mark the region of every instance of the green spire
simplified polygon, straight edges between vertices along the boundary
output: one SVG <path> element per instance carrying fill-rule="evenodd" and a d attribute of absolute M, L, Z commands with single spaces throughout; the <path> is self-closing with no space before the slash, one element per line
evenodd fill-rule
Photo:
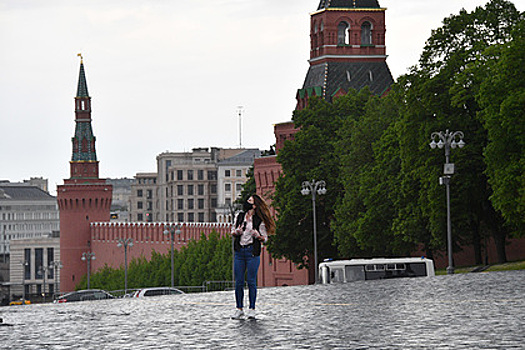
<path fill-rule="evenodd" d="M 77 97 L 89 97 L 86 80 L 83 62 L 83 59 L 80 53 L 77 55 L 81 57 L 80 71 L 79 76 L 77 93 Z"/>

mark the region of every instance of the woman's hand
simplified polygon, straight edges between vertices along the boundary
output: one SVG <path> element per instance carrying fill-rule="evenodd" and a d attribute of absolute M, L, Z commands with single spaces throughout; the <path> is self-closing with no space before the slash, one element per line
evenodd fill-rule
<path fill-rule="evenodd" d="M 256 230 L 252 230 L 252 234 L 251 232 L 253 238 L 255 238 L 259 240 L 261 240 L 261 239 L 263 236 Z"/>

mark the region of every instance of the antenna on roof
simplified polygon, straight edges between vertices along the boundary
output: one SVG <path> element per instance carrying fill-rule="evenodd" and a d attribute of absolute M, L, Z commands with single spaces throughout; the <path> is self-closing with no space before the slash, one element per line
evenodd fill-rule
<path fill-rule="evenodd" d="M 238 106 L 237 109 L 238 114 L 239 118 L 239 148 L 242 148 L 242 126 L 241 122 L 242 118 L 242 114 L 244 110 L 244 107 L 242 106 Z"/>

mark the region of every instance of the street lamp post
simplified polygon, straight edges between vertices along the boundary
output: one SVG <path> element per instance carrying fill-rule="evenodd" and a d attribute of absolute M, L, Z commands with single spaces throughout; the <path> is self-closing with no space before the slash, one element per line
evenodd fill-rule
<path fill-rule="evenodd" d="M 306 196 L 307 195 L 312 194 L 313 216 L 313 227 L 314 249 L 314 261 L 315 279 L 315 283 L 318 284 L 318 265 L 317 242 L 316 214 L 316 193 L 323 196 L 326 192 L 326 184 L 324 180 L 317 181 L 313 180 L 310 182 L 305 180 L 302 184 L 301 194 Z"/>
<path fill-rule="evenodd" d="M 165 229 L 163 233 L 166 235 L 171 234 L 170 236 L 171 246 L 171 286 L 173 289 L 174 285 L 174 238 L 175 234 L 180 235 L 181 233 L 180 227 L 181 228 L 180 224 L 176 224 L 176 225 L 171 224 L 169 225 L 165 225 Z"/>
<path fill-rule="evenodd" d="M 438 148 L 440 149 L 445 148 L 445 153 L 444 176 L 440 177 L 440 185 L 444 184 L 446 188 L 447 216 L 447 239 L 448 261 L 447 274 L 454 274 L 453 258 L 452 253 L 452 237 L 451 226 L 450 203 L 450 181 L 451 177 L 454 173 L 454 163 L 449 163 L 450 149 L 454 149 L 457 147 L 462 148 L 466 145 L 463 140 L 464 134 L 460 131 L 450 132 L 448 129 L 444 132 L 440 131 L 431 133 L 431 141 L 429 145 L 432 149 Z"/>
<path fill-rule="evenodd" d="M 43 275 L 43 292 L 42 290 L 43 301 L 45 304 L 46 300 L 46 277 L 47 271 L 49 268 L 48 266 L 44 266 L 44 265 L 39 268 L 38 272 Z"/>
<path fill-rule="evenodd" d="M 54 274 L 55 286 L 54 291 L 55 289 L 55 300 L 56 298 L 57 293 L 59 293 L 59 287 L 58 283 L 59 279 L 58 278 L 58 272 L 63 266 L 62 262 L 60 261 L 53 261 L 50 263 L 50 267 L 54 269 Z"/>
<path fill-rule="evenodd" d="M 120 247 L 124 247 L 125 261 L 125 292 L 123 293 L 127 294 L 127 248 L 130 247 L 130 249 L 133 245 L 133 239 L 129 238 L 125 239 L 120 238 L 119 237 L 117 246 L 120 248 Z"/>
<path fill-rule="evenodd" d="M 21 261 L 20 263 L 22 266 L 22 283 L 23 291 L 22 304 L 25 305 L 25 268 L 30 265 L 28 261 Z"/>
<path fill-rule="evenodd" d="M 87 261 L 87 289 L 90 289 L 90 280 L 91 264 L 91 260 L 95 260 L 96 259 L 95 254 L 94 252 L 83 252 L 82 255 L 81 260 L 83 261 Z"/>

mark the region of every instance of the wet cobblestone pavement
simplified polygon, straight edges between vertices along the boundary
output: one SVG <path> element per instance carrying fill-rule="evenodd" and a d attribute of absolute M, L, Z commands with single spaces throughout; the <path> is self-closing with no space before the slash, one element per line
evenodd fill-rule
<path fill-rule="evenodd" d="M 370 281 L 347 284 L 268 288 L 259 290 L 257 320 L 229 320 L 234 310 L 234 292 L 205 293 L 138 299 L 124 299 L 58 304 L 0 307 L 0 315 L 9 326 L 0 327 L 0 349 L 268 349 L 506 349 L 525 349 L 525 271 L 511 271 L 422 278 Z"/>

